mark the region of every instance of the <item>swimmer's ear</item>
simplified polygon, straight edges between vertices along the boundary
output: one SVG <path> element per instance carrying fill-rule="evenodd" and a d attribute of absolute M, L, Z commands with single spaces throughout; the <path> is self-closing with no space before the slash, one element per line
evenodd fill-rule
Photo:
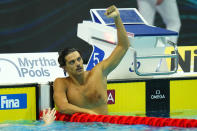
<path fill-rule="evenodd" d="M 65 70 L 65 66 L 60 66 L 60 69 L 61 67 L 64 71 Z"/>

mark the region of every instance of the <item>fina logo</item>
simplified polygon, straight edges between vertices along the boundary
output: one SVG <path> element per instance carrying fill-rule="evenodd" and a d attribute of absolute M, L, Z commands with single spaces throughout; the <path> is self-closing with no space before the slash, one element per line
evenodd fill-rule
<path fill-rule="evenodd" d="M 5 95 L 0 95 L 0 110 L 13 109 L 22 109 L 27 108 L 27 95 L 25 94 L 9 94 Z"/>
<path fill-rule="evenodd" d="M 18 62 L 18 64 L 17 64 L 12 61 L 8 59 L 2 58 L 0 58 L 0 61 L 4 61 L 9 63 L 10 64 L 15 67 L 18 73 L 19 77 L 28 77 L 26 76 L 33 77 L 49 77 L 50 75 L 50 73 L 48 69 L 46 69 L 46 67 L 55 66 L 57 66 L 57 64 L 55 60 L 56 59 L 48 59 L 44 57 L 41 57 L 37 59 L 29 59 L 25 57 L 23 58 L 17 58 Z M 2 69 L 0 70 L 1 72 L 2 70 Z"/>

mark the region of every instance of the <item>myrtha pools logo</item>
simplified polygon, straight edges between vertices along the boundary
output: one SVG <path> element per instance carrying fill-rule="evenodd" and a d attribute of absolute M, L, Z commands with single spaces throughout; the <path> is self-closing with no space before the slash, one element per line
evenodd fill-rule
<path fill-rule="evenodd" d="M 57 66 L 57 64 L 55 60 L 56 59 L 48 59 L 44 57 L 41 57 L 37 59 L 30 59 L 25 57 L 23 58 L 17 58 L 17 62 L 14 62 L 8 59 L 2 58 L 0 58 L 0 61 L 5 62 L 7 63 L 5 64 L 12 66 L 10 67 L 15 68 L 20 78 L 21 77 L 49 77 L 50 75 L 49 69 L 46 67 L 50 67 Z M 3 68 L 1 68 L 0 71 L 0 73 L 3 72 Z"/>

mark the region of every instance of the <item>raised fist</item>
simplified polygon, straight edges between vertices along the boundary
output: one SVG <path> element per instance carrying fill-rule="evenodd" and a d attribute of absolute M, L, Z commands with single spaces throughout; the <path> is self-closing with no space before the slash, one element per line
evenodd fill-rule
<path fill-rule="evenodd" d="M 117 7 L 113 5 L 109 7 L 108 7 L 105 13 L 106 16 L 110 18 L 115 18 L 120 15 L 120 14 L 117 8 L 115 8 Z"/>

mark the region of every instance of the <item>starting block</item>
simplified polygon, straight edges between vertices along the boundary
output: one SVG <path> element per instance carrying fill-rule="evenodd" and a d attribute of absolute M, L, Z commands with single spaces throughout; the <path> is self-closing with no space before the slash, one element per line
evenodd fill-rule
<path fill-rule="evenodd" d="M 120 16 L 126 29 L 130 42 L 130 47 L 126 54 L 119 65 L 115 70 L 111 72 L 108 78 L 111 79 L 127 79 L 134 78 L 142 76 L 148 76 L 150 77 L 156 75 L 169 75 L 177 72 L 178 65 L 178 53 L 177 46 L 175 43 L 168 41 L 168 37 L 174 37 L 178 36 L 178 33 L 173 31 L 168 30 L 153 26 L 148 25 L 147 23 L 140 14 L 135 8 L 119 8 Z M 85 70 L 90 70 L 92 68 L 98 63 L 109 56 L 113 50 L 116 46 L 117 42 L 117 31 L 114 22 L 112 18 L 107 18 L 104 14 L 107 9 L 91 9 L 90 12 L 93 21 L 84 21 L 78 24 L 78 29 L 77 36 L 93 46 L 92 54 L 87 65 L 87 69 Z M 166 47 L 168 47 L 171 46 L 174 48 L 173 54 L 165 54 Z M 174 59 L 173 68 L 175 69 L 171 70 L 169 64 L 167 64 L 166 59 Z"/>

